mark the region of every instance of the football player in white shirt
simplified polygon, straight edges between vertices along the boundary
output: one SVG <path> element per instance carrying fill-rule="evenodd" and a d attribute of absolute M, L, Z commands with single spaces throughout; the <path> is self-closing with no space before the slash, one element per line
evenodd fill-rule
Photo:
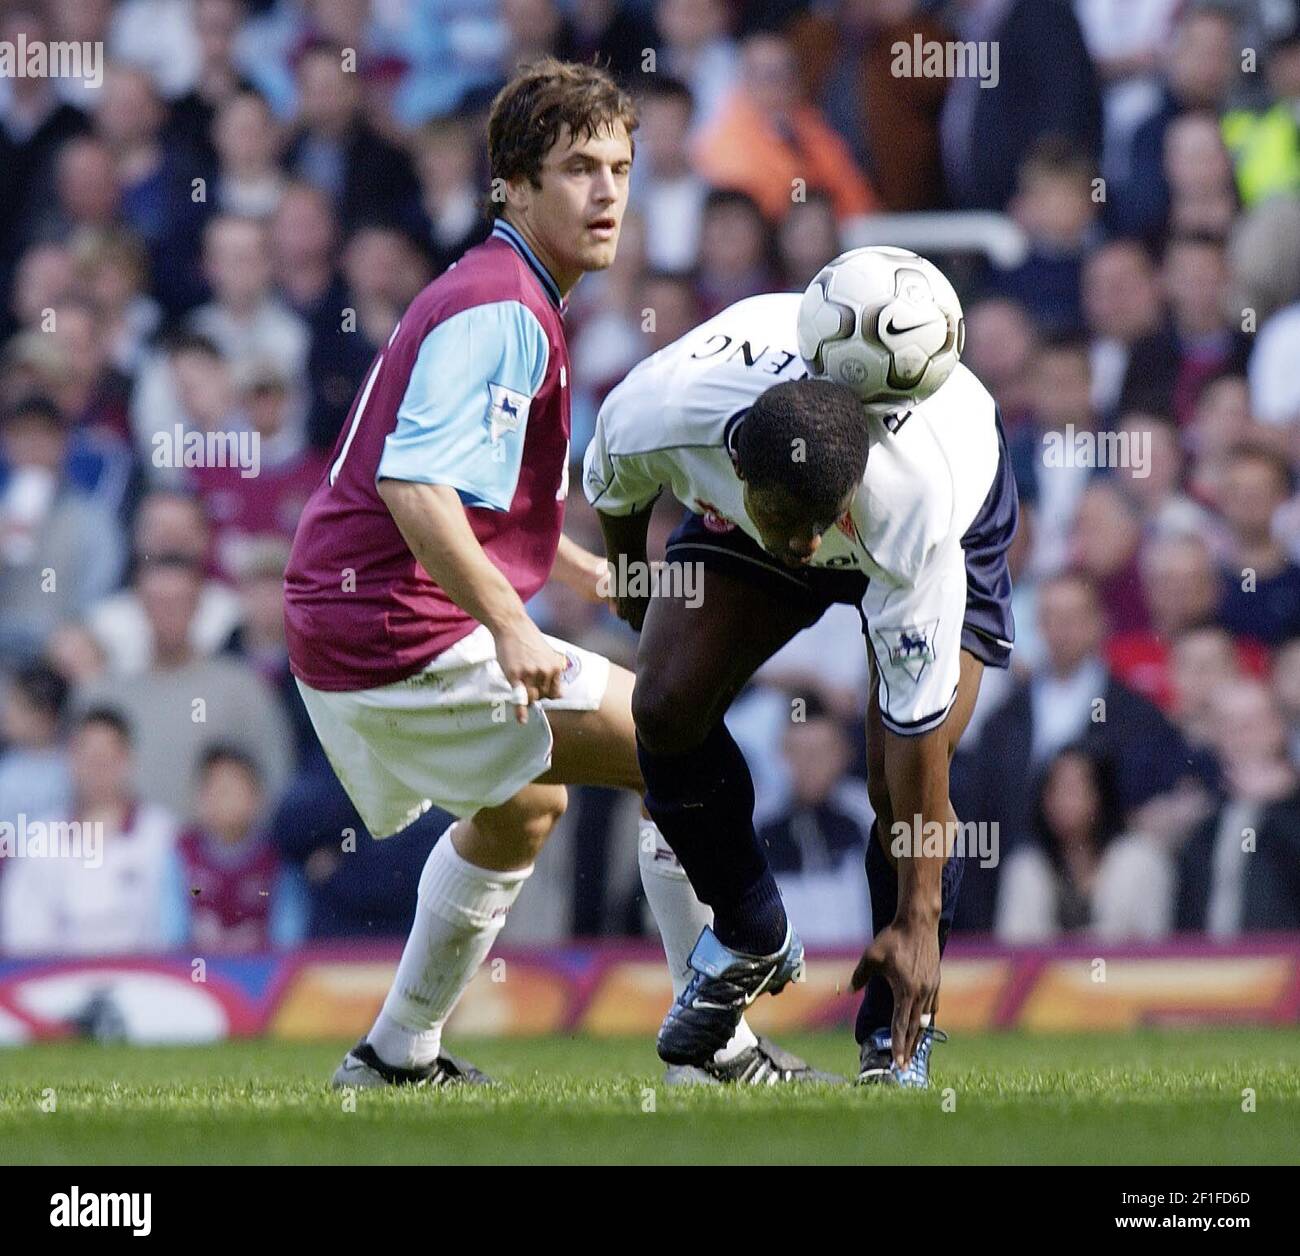
<path fill-rule="evenodd" d="M 790 925 L 752 823 L 753 787 L 746 762 L 722 721 L 730 703 L 760 665 L 837 600 L 859 606 L 869 659 L 868 786 L 878 821 L 866 860 L 876 934 L 853 975 L 854 989 L 867 988 L 857 1022 L 861 1080 L 926 1085 L 942 954 L 963 866 L 921 838 L 955 832 L 948 777 L 950 759 L 972 712 L 984 666 L 1007 667 L 1014 634 L 1006 553 L 1018 521 L 1016 494 L 995 402 L 971 372 L 959 365 L 930 398 L 881 414 L 838 384 L 811 378 L 795 344 L 799 294 L 771 294 L 742 300 L 634 368 L 606 399 L 584 464 L 584 491 L 599 513 L 615 578 L 641 571 L 651 506 L 668 489 L 690 512 L 668 541 L 668 569 L 651 598 L 629 578 L 619 582 L 619 613 L 641 631 L 633 705 L 648 809 L 715 918 L 692 953 L 693 981 L 676 999 L 659 1033 L 658 1052 L 670 1063 L 695 1064 L 726 1041 L 745 1005 L 801 975 L 802 947 Z M 698 563 L 702 581 L 692 589 L 671 571 L 676 564 Z M 901 832 L 917 834 L 915 842 L 891 843 Z"/>

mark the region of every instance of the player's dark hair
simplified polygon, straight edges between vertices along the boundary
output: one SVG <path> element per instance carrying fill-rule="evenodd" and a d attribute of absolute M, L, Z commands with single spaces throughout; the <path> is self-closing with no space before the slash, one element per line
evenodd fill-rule
<path fill-rule="evenodd" d="M 540 172 L 546 156 L 565 130 L 573 137 L 593 138 L 622 123 L 630 138 L 637 125 L 636 108 L 632 99 L 603 68 L 546 57 L 520 68 L 493 100 L 488 121 L 488 145 L 491 182 L 528 178 L 534 187 L 540 187 Z M 493 219 L 504 211 L 505 201 L 490 195 L 486 206 Z"/>
<path fill-rule="evenodd" d="M 810 518 L 821 524 L 837 516 L 843 502 L 863 476 L 868 456 L 868 424 L 857 397 L 849 389 L 825 380 L 806 379 L 779 383 L 760 395 L 738 428 L 735 444 L 737 470 L 753 488 L 779 488 L 806 505 Z"/>

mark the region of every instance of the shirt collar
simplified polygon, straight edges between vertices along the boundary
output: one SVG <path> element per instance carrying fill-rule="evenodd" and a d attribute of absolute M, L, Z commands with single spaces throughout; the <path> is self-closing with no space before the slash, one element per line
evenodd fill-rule
<path fill-rule="evenodd" d="M 737 457 L 735 442 L 740 425 L 749 412 L 750 406 L 740 411 L 731 416 L 724 429 L 723 437 L 724 445 L 734 464 Z"/>
<path fill-rule="evenodd" d="M 505 241 L 520 255 L 534 273 L 554 305 L 563 312 L 565 308 L 565 302 L 556 282 L 517 229 L 503 218 L 498 217 L 493 226 L 492 235 Z"/>

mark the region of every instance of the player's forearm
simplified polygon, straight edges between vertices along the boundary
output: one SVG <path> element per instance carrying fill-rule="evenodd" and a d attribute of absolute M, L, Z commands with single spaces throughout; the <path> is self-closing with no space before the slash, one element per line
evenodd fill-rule
<path fill-rule="evenodd" d="M 598 512 L 608 561 L 617 564 L 620 555 L 626 555 L 629 560 L 645 561 L 648 531 L 653 508 L 650 506 L 641 511 L 626 515 L 612 515 Z"/>
<path fill-rule="evenodd" d="M 410 549 L 427 573 L 460 608 L 494 632 L 527 615 L 521 600 L 500 570 L 488 559 L 471 528 L 455 488 L 383 478 L 377 487 Z"/>
<path fill-rule="evenodd" d="M 582 547 L 565 535 L 561 535 L 555 561 L 552 568 L 551 576 L 584 595 L 589 595 L 596 583 L 606 572 L 606 564 L 604 559 Z"/>
<path fill-rule="evenodd" d="M 936 925 L 941 911 L 943 869 L 949 842 L 955 833 L 956 818 L 949 796 L 949 779 L 946 746 L 937 731 L 909 739 L 886 732 L 885 768 L 894 812 L 891 845 L 897 860 L 898 884 L 897 921 L 926 926 Z M 942 844 L 933 840 L 936 833 L 943 834 Z"/>

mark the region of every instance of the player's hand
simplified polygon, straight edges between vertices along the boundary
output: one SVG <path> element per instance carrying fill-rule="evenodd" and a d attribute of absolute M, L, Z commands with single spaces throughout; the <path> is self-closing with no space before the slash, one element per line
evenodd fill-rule
<path fill-rule="evenodd" d="M 561 682 L 568 660 L 553 648 L 533 622 L 525 616 L 510 627 L 495 632 L 497 660 L 506 678 L 515 690 L 516 719 L 522 724 L 527 722 L 529 705 L 543 698 L 557 698 L 561 696 Z"/>
<path fill-rule="evenodd" d="M 901 1069 L 908 1065 L 919 1043 L 922 1027 L 922 1016 L 933 1011 L 937 998 L 940 970 L 937 922 L 912 925 L 895 921 L 883 929 L 865 950 L 852 976 L 852 988 L 856 991 L 864 988 L 870 975 L 879 975 L 888 982 L 893 994 L 894 1004 L 891 1039 L 895 1063 Z"/>

